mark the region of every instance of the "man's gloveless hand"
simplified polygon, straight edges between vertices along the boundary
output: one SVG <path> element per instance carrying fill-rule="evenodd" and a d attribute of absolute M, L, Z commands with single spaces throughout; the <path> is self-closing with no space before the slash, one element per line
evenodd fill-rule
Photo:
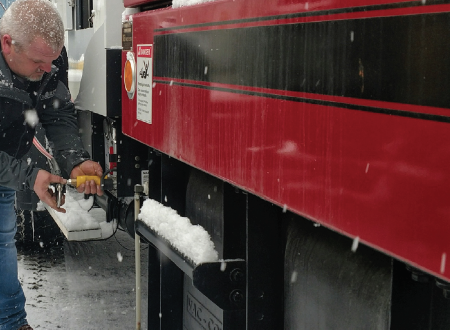
<path fill-rule="evenodd" d="M 39 170 L 35 182 L 33 189 L 41 201 L 45 203 L 52 208 L 59 212 L 66 213 L 66 210 L 60 207 L 57 207 L 57 203 L 56 194 L 50 189 L 50 185 L 56 183 L 65 184 L 66 180 L 60 176 L 54 175 L 44 170 Z M 64 204 L 64 194 L 62 199 L 61 204 Z"/>

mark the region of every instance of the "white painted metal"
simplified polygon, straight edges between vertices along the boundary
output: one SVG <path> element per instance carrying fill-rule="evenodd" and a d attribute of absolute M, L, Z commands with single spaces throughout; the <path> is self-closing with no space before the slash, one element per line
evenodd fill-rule
<path fill-rule="evenodd" d="M 122 14 L 125 9 L 123 4 L 123 0 L 93 0 L 93 9 L 91 13 L 92 27 L 79 30 L 75 29 L 74 24 L 76 20 L 74 7 L 70 6 L 69 0 L 51 0 L 56 4 L 59 11 L 65 22 L 66 30 L 66 44 L 69 60 L 69 88 L 77 109 L 82 110 L 88 110 L 101 115 L 106 116 L 107 111 L 106 106 L 106 49 L 111 48 L 117 48 L 121 47 L 121 30 Z"/>
<path fill-rule="evenodd" d="M 63 233 L 66 237 L 68 241 L 83 241 L 97 239 L 102 239 L 102 229 L 98 221 L 93 221 L 91 226 L 87 229 L 79 230 L 72 230 L 68 229 L 58 215 L 58 212 L 47 206 L 45 206 L 49 213 L 52 217 Z M 104 219 L 100 221 L 102 221 L 106 218 L 105 213 L 102 209 L 93 209 L 90 213 L 97 218 Z"/>

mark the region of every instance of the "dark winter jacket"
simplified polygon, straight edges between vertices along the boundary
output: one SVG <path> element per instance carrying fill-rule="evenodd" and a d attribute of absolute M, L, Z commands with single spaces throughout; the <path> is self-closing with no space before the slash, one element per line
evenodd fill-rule
<path fill-rule="evenodd" d="M 45 73 L 41 81 L 37 82 L 29 82 L 17 77 L 6 64 L 2 55 L 0 53 L 0 185 L 17 190 L 33 189 L 38 170 L 33 164 L 33 160 L 21 160 L 31 147 L 35 131 L 33 120 L 25 120 L 25 116 L 31 112 L 31 119 L 36 118 L 36 113 L 39 121 L 45 129 L 48 138 L 53 144 L 53 152 L 62 170 L 70 173 L 74 166 L 90 158 L 88 153 L 84 149 L 79 135 L 75 108 L 70 99 L 70 94 L 64 83 L 58 80 L 57 68 L 54 64 L 50 73 Z"/>

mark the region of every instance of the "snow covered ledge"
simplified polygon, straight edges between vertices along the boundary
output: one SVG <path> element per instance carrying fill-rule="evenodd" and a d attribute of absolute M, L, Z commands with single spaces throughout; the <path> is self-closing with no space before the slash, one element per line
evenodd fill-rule
<path fill-rule="evenodd" d="M 178 215 L 175 210 L 165 206 L 154 200 L 148 199 L 143 204 L 135 226 L 136 232 L 172 261 L 179 269 L 192 279 L 193 286 L 223 310 L 243 310 L 244 306 L 246 293 L 246 261 L 241 259 L 220 260 L 208 233 L 204 228 L 198 225 L 192 225 L 189 219 Z"/>
<path fill-rule="evenodd" d="M 215 249 L 210 236 L 206 230 L 199 225 L 192 225 L 189 219 L 178 215 L 176 211 L 152 199 L 146 199 L 143 204 L 138 219 L 143 221 L 153 232 L 163 238 L 176 250 L 183 256 L 191 261 L 195 265 L 208 262 L 218 262 L 218 253 Z"/>
<path fill-rule="evenodd" d="M 41 201 L 38 205 L 38 210 L 46 209 L 59 227 L 62 232 L 66 237 L 68 241 L 80 241 L 100 239 L 104 239 L 110 237 L 114 232 L 116 225 L 115 223 L 107 223 L 105 211 L 99 208 L 92 208 L 93 202 L 93 198 L 91 195 L 88 199 L 84 199 L 84 194 L 78 192 L 74 189 L 68 187 L 65 196 L 65 203 L 62 207 L 66 210 L 66 213 L 59 213 Z"/>

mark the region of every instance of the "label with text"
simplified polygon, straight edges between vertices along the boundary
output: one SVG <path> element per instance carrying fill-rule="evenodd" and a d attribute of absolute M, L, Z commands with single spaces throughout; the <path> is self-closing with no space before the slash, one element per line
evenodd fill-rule
<path fill-rule="evenodd" d="M 152 122 L 152 44 L 146 45 L 137 45 L 137 120 L 139 120 L 151 124 Z"/>
<path fill-rule="evenodd" d="M 185 306 L 188 313 L 203 329 L 208 330 L 222 330 L 223 328 L 222 323 L 202 304 L 192 295 L 189 293 L 187 293 L 186 296 L 187 301 Z"/>

